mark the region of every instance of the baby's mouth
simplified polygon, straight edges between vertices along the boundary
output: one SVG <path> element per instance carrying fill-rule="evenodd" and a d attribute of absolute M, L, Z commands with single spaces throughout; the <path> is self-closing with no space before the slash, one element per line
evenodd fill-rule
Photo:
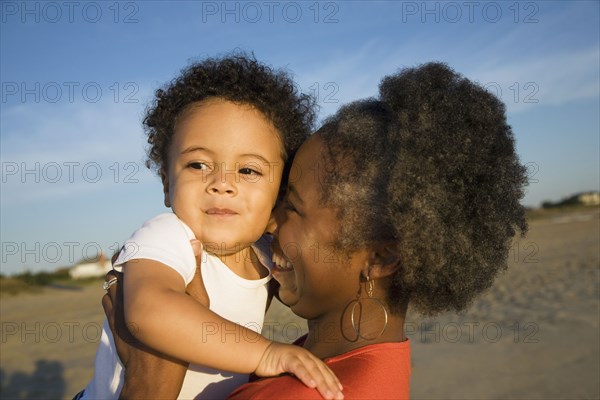
<path fill-rule="evenodd" d="M 213 207 L 206 210 L 205 213 L 209 215 L 220 216 L 230 216 L 237 215 L 238 213 L 230 209 Z"/>

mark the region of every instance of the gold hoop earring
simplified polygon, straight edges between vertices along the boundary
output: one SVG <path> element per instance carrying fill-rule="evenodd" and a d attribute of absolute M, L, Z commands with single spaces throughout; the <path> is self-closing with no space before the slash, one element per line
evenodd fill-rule
<path fill-rule="evenodd" d="M 360 338 L 369 341 L 373 341 L 380 337 L 384 332 L 387 327 L 388 321 L 388 316 L 386 308 L 382 301 L 377 298 L 372 297 L 374 289 L 374 281 L 370 279 L 369 275 L 366 276 L 365 290 L 367 293 L 367 298 L 363 299 L 361 297 L 362 290 L 360 288 L 356 300 L 352 300 L 345 308 L 344 313 L 345 314 L 349 307 L 352 305 L 350 312 L 351 314 L 351 324 L 353 329 L 357 336 L 354 342 Z M 373 302 L 382 309 L 384 318 L 384 323 L 383 327 L 375 337 L 367 337 L 361 333 L 361 325 L 363 306 L 363 302 L 367 303 L 369 302 Z M 358 308 L 358 321 L 355 321 L 355 314 Z"/>

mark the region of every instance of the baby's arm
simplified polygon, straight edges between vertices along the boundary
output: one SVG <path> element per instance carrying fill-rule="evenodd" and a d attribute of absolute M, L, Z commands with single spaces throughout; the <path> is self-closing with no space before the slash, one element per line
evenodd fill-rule
<path fill-rule="evenodd" d="M 124 267 L 124 302 L 126 323 L 134 336 L 147 345 L 161 352 L 176 358 L 218 369 L 242 373 L 256 372 L 259 376 L 272 376 L 287 372 L 293 373 L 308 386 L 317 388 L 325 398 L 341 398 L 337 379 L 325 364 L 310 353 L 300 347 L 271 342 L 255 332 L 228 321 L 198 303 L 185 293 L 185 283 L 179 274 L 169 267 L 156 261 L 145 259 L 138 259 L 126 263 Z"/>
<path fill-rule="evenodd" d="M 255 332 L 228 321 L 201 305 L 185 294 L 185 284 L 181 276 L 173 269 L 157 261 L 146 259 L 138 259 L 127 262 L 124 266 L 124 295 L 125 321 L 133 335 L 148 346 L 173 357 L 194 363 L 239 373 L 250 373 L 255 370 L 263 354 L 269 345 L 269 341 Z M 236 360 L 234 364 L 228 360 Z"/>

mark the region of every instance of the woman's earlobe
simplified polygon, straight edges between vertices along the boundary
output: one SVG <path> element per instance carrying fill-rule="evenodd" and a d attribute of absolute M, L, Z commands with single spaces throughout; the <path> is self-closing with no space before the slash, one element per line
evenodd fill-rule
<path fill-rule="evenodd" d="M 394 274 L 401 266 L 401 258 L 399 253 L 396 248 L 395 244 L 384 243 L 376 246 L 369 256 L 369 262 L 371 278 L 376 279 L 387 277 Z"/>

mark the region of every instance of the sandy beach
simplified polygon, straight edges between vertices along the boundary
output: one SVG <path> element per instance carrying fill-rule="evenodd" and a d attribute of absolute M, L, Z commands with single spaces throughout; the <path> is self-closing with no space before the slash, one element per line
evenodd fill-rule
<path fill-rule="evenodd" d="M 600 209 L 594 207 L 568 212 L 556 213 L 531 221 L 528 237 L 516 240 L 511 252 L 509 270 L 462 315 L 449 314 L 429 319 L 409 314 L 406 327 L 412 348 L 412 399 L 599 399 L 600 392 Z M 1 336 L 0 367 L 0 398 L 5 399 L 69 399 L 86 385 L 92 373 L 92 363 L 103 319 L 100 302 L 103 292 L 100 282 L 79 289 L 47 288 L 40 293 L 24 293 L 13 297 L 2 296 L 0 302 Z M 279 340 L 295 340 L 305 329 L 305 322 L 293 317 L 281 304 L 274 304 L 268 315 L 264 333 Z"/>

